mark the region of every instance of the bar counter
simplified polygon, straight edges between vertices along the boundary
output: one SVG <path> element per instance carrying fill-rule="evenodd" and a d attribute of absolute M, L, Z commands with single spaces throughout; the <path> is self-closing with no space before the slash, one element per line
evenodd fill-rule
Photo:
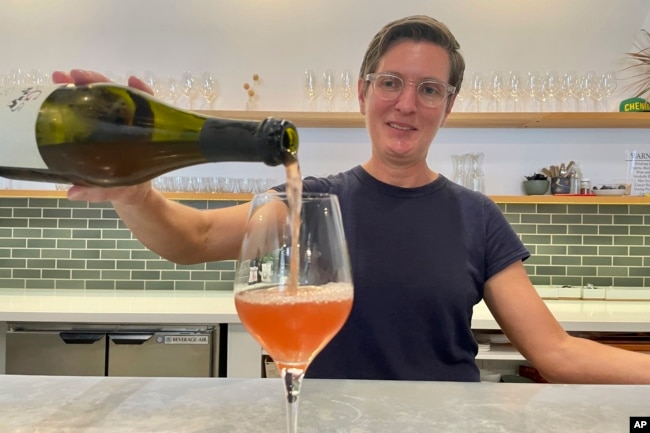
<path fill-rule="evenodd" d="M 234 305 L 232 292 L 204 291 L 152 291 L 122 290 L 116 291 L 59 289 L 55 290 L 0 289 L 0 374 L 4 373 L 5 339 L 8 322 L 51 322 L 58 323 L 127 324 L 160 325 L 195 324 L 206 325 L 223 323 L 228 324 L 227 375 L 232 378 L 259 378 L 261 349 L 259 345 L 241 325 Z M 545 300 L 546 304 L 566 331 L 605 332 L 650 332 L 650 301 L 573 300 Z M 472 328 L 498 330 L 499 326 L 485 304 L 482 302 L 475 306 L 472 321 Z"/>
<path fill-rule="evenodd" d="M 350 433 L 379 432 L 511 433 L 598 432 L 606 433 L 629 432 L 630 416 L 650 416 L 650 386 L 562 385 L 534 384 L 313 380 L 304 381 L 300 404 L 299 429 L 301 433 L 346 432 Z M 157 433 L 286 432 L 282 382 L 278 379 L 64 377 L 0 375 L 0 433 Z"/>

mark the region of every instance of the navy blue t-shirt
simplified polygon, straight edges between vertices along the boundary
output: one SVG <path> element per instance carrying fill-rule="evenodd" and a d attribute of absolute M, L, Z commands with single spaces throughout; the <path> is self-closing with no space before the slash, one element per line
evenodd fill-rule
<path fill-rule="evenodd" d="M 404 380 L 479 381 L 479 371 L 475 362 L 477 346 L 471 331 L 472 307 L 482 299 L 484 282 L 514 262 L 528 258 L 529 254 L 494 202 L 484 195 L 462 187 L 441 176 L 430 184 L 415 188 L 402 188 L 383 183 L 370 176 L 360 165 L 348 171 L 326 178 L 305 178 L 303 187 L 305 192 L 326 192 L 338 195 L 350 255 L 354 284 L 354 300 L 351 314 L 343 328 L 315 359 L 306 373 L 306 377 L 319 378 Z"/>

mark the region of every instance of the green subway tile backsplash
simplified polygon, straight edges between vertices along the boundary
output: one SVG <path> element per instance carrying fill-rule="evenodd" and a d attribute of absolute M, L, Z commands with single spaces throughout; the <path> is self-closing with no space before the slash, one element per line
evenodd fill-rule
<path fill-rule="evenodd" d="M 508 204 L 501 207 L 509 221 L 515 220 L 527 223 L 520 225 L 526 229 L 519 232 L 517 223 L 512 225 L 533 255 L 526 263 L 526 268 L 534 284 L 581 285 L 589 283 L 602 286 L 650 287 L 650 223 L 650 205 L 585 205 L 535 204 L 514 205 Z M 543 221 L 547 216 L 552 223 L 532 223 L 536 221 Z M 531 224 L 536 227 L 532 231 Z"/>
<path fill-rule="evenodd" d="M 108 203 L 91 204 L 54 198 L 0 198 L 0 287 L 33 289 L 162 290 L 231 290 L 236 261 L 224 261 L 193 265 L 176 265 L 151 252 L 133 237 Z M 650 205 L 608 205 L 520 204 L 498 204 L 501 210 L 532 254 L 525 266 L 534 284 L 579 285 L 590 283 L 601 286 L 650 287 Z M 214 209 L 238 204 L 234 202 L 192 200 L 183 203 L 201 209 Z"/>
<path fill-rule="evenodd" d="M 234 275 L 235 261 L 227 261 L 187 266 L 173 264 L 150 251 L 134 238 L 108 203 L 95 204 L 52 198 L 0 198 L 0 287 L 9 288 L 43 289 L 152 290 L 231 290 Z M 185 203 L 201 209 L 231 206 L 237 202 L 190 201 Z"/>

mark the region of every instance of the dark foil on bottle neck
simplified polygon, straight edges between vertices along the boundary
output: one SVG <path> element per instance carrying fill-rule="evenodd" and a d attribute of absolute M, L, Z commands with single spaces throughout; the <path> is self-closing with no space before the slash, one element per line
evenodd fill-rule
<path fill-rule="evenodd" d="M 295 161 L 298 143 L 298 137 L 294 126 L 290 122 L 280 119 L 268 118 L 262 122 L 215 118 L 208 118 L 205 123 L 199 137 L 200 148 L 207 161 L 214 162 L 232 161 L 251 162 L 262 162 L 271 166 L 284 165 Z"/>

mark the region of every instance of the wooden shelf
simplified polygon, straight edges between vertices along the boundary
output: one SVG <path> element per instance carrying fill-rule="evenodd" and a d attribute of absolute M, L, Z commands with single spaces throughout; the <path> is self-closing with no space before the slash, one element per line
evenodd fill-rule
<path fill-rule="evenodd" d="M 617 112 L 591 112 L 587 113 L 563 112 L 533 112 L 531 113 L 452 113 L 447 120 L 445 127 L 450 128 L 650 128 L 650 113 L 640 112 L 621 113 Z M 365 119 L 361 114 L 354 112 L 309 112 L 287 111 L 239 111 L 197 110 L 198 113 L 209 116 L 249 120 L 261 120 L 267 117 L 285 118 L 292 121 L 297 127 L 312 128 L 360 128 L 365 126 Z"/>
<path fill-rule="evenodd" d="M 164 196 L 173 200 L 203 200 L 226 201 L 250 201 L 253 195 L 249 193 L 204 193 L 182 192 L 165 192 Z M 12 197 L 21 198 L 67 198 L 67 192 L 58 190 L 0 190 L 0 198 Z"/>
<path fill-rule="evenodd" d="M 494 195 L 490 196 L 495 203 L 512 204 L 604 204 L 629 205 L 650 205 L 650 197 L 636 196 L 584 196 L 586 197 L 574 196 L 536 195 L 528 196 Z M 205 200 L 228 201 L 249 201 L 253 195 L 249 193 L 204 193 L 182 192 L 165 192 L 165 197 L 175 200 Z M 50 190 L 0 190 L 0 198 L 5 197 L 30 198 L 66 198 L 66 191 Z"/>
<path fill-rule="evenodd" d="M 603 204 L 626 205 L 650 205 L 650 197 L 640 196 L 568 196 L 546 195 L 516 196 L 511 196 L 495 195 L 490 198 L 497 203 L 510 204 L 526 203 L 533 204 Z"/>

